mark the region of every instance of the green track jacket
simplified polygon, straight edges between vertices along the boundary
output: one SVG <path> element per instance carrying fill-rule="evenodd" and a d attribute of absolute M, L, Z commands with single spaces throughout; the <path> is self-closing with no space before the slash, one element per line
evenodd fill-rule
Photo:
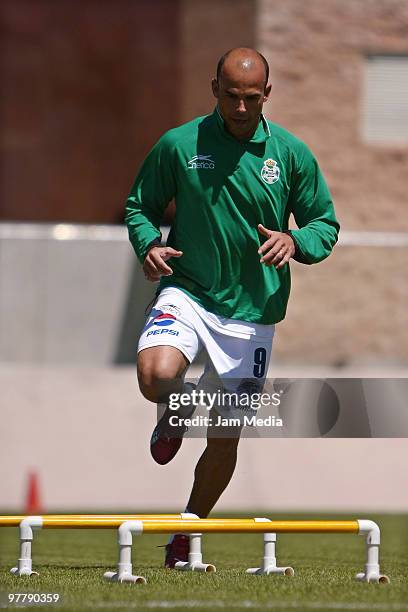
<path fill-rule="evenodd" d="M 160 236 L 160 225 L 165 208 L 172 199 L 176 199 L 176 213 L 167 244 L 183 252 L 183 256 L 167 261 L 174 275 L 161 277 L 159 291 L 166 286 L 175 286 L 184 291 L 207 310 L 224 317 L 264 324 L 272 324 L 284 319 L 290 290 L 290 272 L 288 264 L 279 270 L 260 264 L 258 249 L 265 239 L 256 229 L 259 223 L 272 230 L 286 231 L 291 212 L 299 229 L 291 231 L 296 247 L 295 259 L 308 264 L 320 262 L 330 254 L 337 240 L 339 227 L 329 191 L 315 159 L 306 145 L 284 129 L 262 117 L 254 136 L 249 141 L 238 141 L 225 130 L 222 117 L 216 108 L 211 115 L 200 117 L 165 133 L 151 150 L 144 162 L 127 200 L 126 217 L 130 240 L 140 261 L 144 261 L 149 245 Z"/>

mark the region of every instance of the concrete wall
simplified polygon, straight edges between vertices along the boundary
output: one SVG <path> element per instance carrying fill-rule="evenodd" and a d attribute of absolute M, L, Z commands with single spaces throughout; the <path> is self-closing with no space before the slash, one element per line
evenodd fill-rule
<path fill-rule="evenodd" d="M 168 466 L 159 466 L 150 458 L 149 443 L 156 416 L 155 406 L 143 399 L 139 392 L 134 368 L 58 368 L 3 364 L 0 368 L 2 426 L 0 432 L 0 510 L 23 510 L 28 473 L 34 470 L 38 475 L 44 511 L 93 509 L 118 511 L 124 509 L 135 512 L 146 509 L 183 511 L 191 489 L 195 464 L 205 445 L 203 439 L 186 439 L 177 457 Z M 233 480 L 217 506 L 216 510 L 256 511 L 312 510 L 337 512 L 359 510 L 369 513 L 380 511 L 408 512 L 408 490 L 406 486 L 406 462 L 408 439 L 259 439 L 243 439 L 240 443 L 238 464 Z M 273 367 L 273 372 L 276 377 L 299 375 Z M 309 376 L 333 375 L 314 369 Z"/>
<path fill-rule="evenodd" d="M 278 363 L 318 363 L 342 366 L 363 364 L 380 365 L 408 364 L 408 285 L 406 271 L 408 267 L 408 247 L 392 248 L 346 246 L 337 246 L 330 258 L 318 265 L 306 266 L 292 262 L 292 287 L 286 319 L 277 325 L 275 358 Z"/>
<path fill-rule="evenodd" d="M 154 295 L 155 287 L 146 281 L 127 238 L 126 230 L 120 227 L 98 228 L 76 226 L 70 230 L 67 225 L 62 232 L 68 232 L 63 239 L 55 239 L 62 226 L 22 225 L 2 224 L 0 231 L 0 361 L 15 362 L 89 364 L 134 363 L 139 333 L 144 321 L 145 308 Z M 79 235 L 69 238 L 70 231 Z M 95 239 L 95 231 L 101 239 Z"/>
<path fill-rule="evenodd" d="M 144 321 L 144 313 L 156 290 L 156 286 L 146 281 L 128 240 L 125 228 L 112 226 L 89 226 L 0 224 L 0 361 L 97 365 L 134 362 L 139 333 Z M 293 261 L 291 265 L 293 279 L 291 296 L 286 319 L 277 325 L 273 357 L 275 364 L 321 364 L 339 366 L 366 364 L 384 366 L 405 366 L 408 362 L 408 284 L 405 279 L 408 266 L 408 247 L 357 247 L 341 243 L 330 258 L 319 266 L 303 266 Z"/>

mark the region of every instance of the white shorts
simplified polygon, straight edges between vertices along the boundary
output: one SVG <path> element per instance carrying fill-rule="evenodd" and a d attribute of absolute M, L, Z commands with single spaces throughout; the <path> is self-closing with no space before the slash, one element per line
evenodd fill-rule
<path fill-rule="evenodd" d="M 205 373 L 209 374 L 212 369 L 222 380 L 225 387 L 235 391 L 237 381 L 244 379 L 251 379 L 259 382 L 262 387 L 268 370 L 274 333 L 274 325 L 264 325 L 223 318 L 207 311 L 180 289 L 173 287 L 167 287 L 160 293 L 149 314 L 139 341 L 138 352 L 150 347 L 166 345 L 179 349 L 191 363 L 202 348 L 206 349 L 209 360 L 206 366 Z"/>

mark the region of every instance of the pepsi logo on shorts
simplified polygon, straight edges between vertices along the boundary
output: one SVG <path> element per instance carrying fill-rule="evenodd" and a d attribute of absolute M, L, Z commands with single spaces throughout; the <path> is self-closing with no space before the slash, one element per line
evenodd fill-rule
<path fill-rule="evenodd" d="M 173 324 L 176 320 L 175 316 L 169 313 L 163 313 L 154 318 L 153 324 L 162 327 L 173 325 Z"/>

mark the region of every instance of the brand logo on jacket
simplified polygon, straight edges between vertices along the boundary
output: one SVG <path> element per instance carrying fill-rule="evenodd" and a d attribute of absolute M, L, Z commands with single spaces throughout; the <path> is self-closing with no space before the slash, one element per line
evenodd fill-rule
<path fill-rule="evenodd" d="M 215 169 L 215 163 L 212 158 L 212 154 L 208 155 L 202 155 L 198 154 L 193 156 L 191 160 L 188 163 L 188 169 L 203 169 L 210 170 Z"/>
<path fill-rule="evenodd" d="M 264 182 L 268 184 L 272 184 L 279 180 L 280 174 L 280 169 L 275 160 L 268 158 L 263 162 L 263 166 L 261 172 L 261 177 Z"/>

